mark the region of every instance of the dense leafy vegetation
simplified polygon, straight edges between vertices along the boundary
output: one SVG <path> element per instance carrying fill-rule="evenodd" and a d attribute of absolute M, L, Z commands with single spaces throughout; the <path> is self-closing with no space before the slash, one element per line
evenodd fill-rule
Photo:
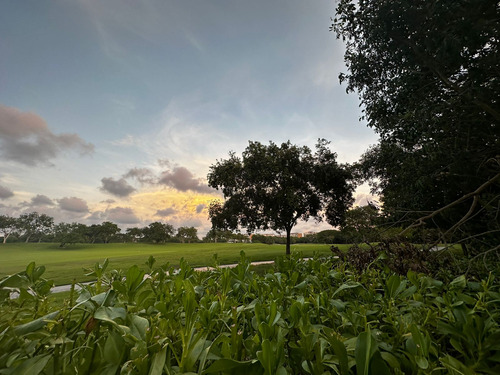
<path fill-rule="evenodd" d="M 338 0 L 332 28 L 346 43 L 345 61 L 349 72 L 340 75 L 340 80 L 347 83 L 347 90 L 359 94 L 367 123 L 380 137 L 379 143 L 368 150 L 361 159 L 362 170 L 365 176 L 371 179 L 383 202 L 384 212 L 392 220 L 404 225 L 423 216 L 427 219 L 418 221 L 419 226 L 425 224 L 440 231 L 442 241 L 460 241 L 471 255 L 486 251 L 498 251 L 500 240 L 499 204 L 500 200 L 500 100 L 499 60 L 500 8 L 498 1 L 430 0 L 399 1 L 361 0 Z"/>
<path fill-rule="evenodd" d="M 157 266 L 153 257 L 146 262 L 145 271 L 134 265 L 125 272 L 113 270 L 107 273 L 106 263 L 96 265 L 93 270 L 96 282 L 83 288 L 77 297 L 75 290 L 63 306 L 53 307 L 48 302 L 50 283 L 42 278 L 44 268 L 30 264 L 26 271 L 0 280 L 0 368 L 2 373 L 57 374 L 189 374 L 359 374 L 420 373 L 451 374 L 496 373 L 500 372 L 500 293 L 498 281 L 491 275 L 482 281 L 469 281 L 463 276 L 444 282 L 411 271 L 404 277 L 383 269 L 368 269 L 360 274 L 333 257 L 303 261 L 296 258 L 278 260 L 273 271 L 262 276 L 253 273 L 243 253 L 239 265 L 233 269 L 216 268 L 211 272 L 197 273 L 185 261 L 177 271 L 168 265 Z M 8 286 L 20 291 L 19 298 L 10 300 Z"/>

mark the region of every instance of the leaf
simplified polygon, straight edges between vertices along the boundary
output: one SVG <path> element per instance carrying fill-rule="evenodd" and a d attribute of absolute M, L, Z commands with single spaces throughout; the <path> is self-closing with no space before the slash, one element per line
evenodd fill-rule
<path fill-rule="evenodd" d="M 462 289 L 466 287 L 467 283 L 465 276 L 466 275 L 463 275 L 459 276 L 452 281 L 449 283 L 450 289 Z"/>
<path fill-rule="evenodd" d="M 125 320 L 126 316 L 126 312 L 124 308 L 120 307 L 112 307 L 100 306 L 96 311 L 94 314 L 94 319 L 110 322 L 114 324 L 115 324 L 117 319 L 121 319 Z"/>
<path fill-rule="evenodd" d="M 164 347 L 162 350 L 154 354 L 149 371 L 148 375 L 161 375 L 163 372 L 163 368 L 165 364 L 166 358 L 167 347 Z"/>
<path fill-rule="evenodd" d="M 133 335 L 138 339 L 140 339 L 145 340 L 146 334 L 149 327 L 149 321 L 145 318 L 135 315 L 130 315 L 130 320 L 129 327 L 131 331 L 132 336 Z"/>
<path fill-rule="evenodd" d="M 202 373 L 205 374 L 217 373 L 240 374 L 259 374 L 260 367 L 257 360 L 253 359 L 248 361 L 238 361 L 231 359 L 227 359 L 223 358 L 215 361 Z"/>
<path fill-rule="evenodd" d="M 356 373 L 359 375 L 368 375 L 370 366 L 370 360 L 375 352 L 377 351 L 376 341 L 373 338 L 369 329 L 369 330 L 358 335 L 356 342 L 355 354 L 356 368 Z"/>
<path fill-rule="evenodd" d="M 0 281 L 0 288 L 16 288 L 25 287 L 29 284 L 28 283 L 25 278 L 22 278 L 19 274 L 16 274 L 6 277 Z"/>
<path fill-rule="evenodd" d="M 344 343 L 337 338 L 335 332 L 329 328 L 325 328 L 325 333 L 323 336 L 329 343 L 333 349 L 334 353 L 337 357 L 339 361 L 340 369 L 340 374 L 346 374 L 349 372 L 348 359 L 348 355 Z"/>
<path fill-rule="evenodd" d="M 20 336 L 29 333 L 39 330 L 44 327 L 47 323 L 49 321 L 54 319 L 59 313 L 59 311 L 56 311 L 41 317 L 35 320 L 28 323 L 17 326 L 14 328 L 14 332 Z"/>
<path fill-rule="evenodd" d="M 17 374 L 28 375 L 36 375 L 42 372 L 44 368 L 47 364 L 51 357 L 50 353 L 34 357 L 33 357 L 23 362 L 17 367 L 13 373 Z"/>
<path fill-rule="evenodd" d="M 445 357 L 440 358 L 441 363 L 449 370 L 450 370 L 450 374 L 455 375 L 474 375 L 475 373 L 473 370 L 467 367 L 461 362 L 453 357 L 449 355 Z"/>
<path fill-rule="evenodd" d="M 120 335 L 115 332 L 110 332 L 110 333 L 104 345 L 103 358 L 105 361 L 111 364 L 118 365 L 121 363 L 121 359 L 125 350 L 125 343 L 123 339 Z"/>
<path fill-rule="evenodd" d="M 377 351 L 373 356 L 370 362 L 370 374 L 383 375 L 387 374 L 388 375 L 392 374 L 391 373 L 391 372 L 385 361 L 382 358 L 379 351 Z"/>
<path fill-rule="evenodd" d="M 333 293 L 332 297 L 333 297 L 340 292 L 347 289 L 357 288 L 363 285 L 357 282 L 348 282 L 343 284 Z"/>

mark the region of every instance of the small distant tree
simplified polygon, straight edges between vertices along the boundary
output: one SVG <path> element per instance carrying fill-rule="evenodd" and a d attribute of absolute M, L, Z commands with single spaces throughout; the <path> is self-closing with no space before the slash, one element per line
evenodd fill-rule
<path fill-rule="evenodd" d="M 149 242 L 158 243 L 164 243 L 170 239 L 174 235 L 175 231 L 173 226 L 169 224 L 158 222 L 153 222 L 146 227 L 142 229 L 144 235 L 144 239 Z"/>
<path fill-rule="evenodd" d="M 279 146 L 272 142 L 268 145 L 250 141 L 241 158 L 230 152 L 228 160 L 220 160 L 210 167 L 208 178 L 209 186 L 222 191 L 225 199 L 223 204 L 213 203 L 209 208 L 209 214 L 213 227 L 219 229 L 236 229 L 244 226 L 249 233 L 257 229 L 270 229 L 286 232 L 286 254 L 290 255 L 291 231 L 299 220 L 307 220 L 312 217 L 321 220 L 323 213 L 329 223 L 333 225 L 342 224 L 345 212 L 352 203 L 352 194 L 354 187 L 349 166 L 337 164 L 336 155 L 327 148 L 329 142 L 321 139 L 317 145 L 317 151 L 314 155 L 309 148 L 292 145 L 289 141 Z"/>
<path fill-rule="evenodd" d="M 179 227 L 177 231 L 177 235 L 176 235 L 181 241 L 183 243 L 187 241 L 188 243 L 200 241 L 199 240 L 197 233 L 197 229 L 194 227 Z"/>
<path fill-rule="evenodd" d="M 17 226 L 17 219 L 9 216 L 7 215 L 0 215 L 0 231 L 3 235 L 3 241 L 4 245 L 6 243 L 9 236 L 16 230 Z"/>
<path fill-rule="evenodd" d="M 374 204 L 369 204 L 364 206 L 360 206 L 352 209 L 347 212 L 345 222 L 341 229 L 346 238 L 351 242 L 369 242 L 378 240 L 379 231 L 377 228 L 377 223 L 379 216 L 378 208 Z"/>
<path fill-rule="evenodd" d="M 143 229 L 135 227 L 131 227 L 133 228 L 127 228 L 126 231 L 127 236 L 129 240 L 133 242 L 137 242 L 143 238 Z"/>

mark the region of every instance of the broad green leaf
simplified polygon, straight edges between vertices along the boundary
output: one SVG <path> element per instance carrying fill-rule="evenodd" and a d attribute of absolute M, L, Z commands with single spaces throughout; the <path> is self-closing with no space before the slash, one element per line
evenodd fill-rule
<path fill-rule="evenodd" d="M 107 321 L 112 323 L 116 323 L 116 320 L 119 319 L 125 320 L 126 316 L 126 310 L 122 307 L 112 307 L 100 306 L 96 311 L 94 314 L 94 318 L 98 320 Z"/>
<path fill-rule="evenodd" d="M 341 285 L 333 294 L 332 297 L 333 297 L 340 292 L 344 290 L 350 289 L 357 288 L 362 286 L 362 284 L 355 282 L 350 281 Z"/>
<path fill-rule="evenodd" d="M 215 361 L 202 373 L 205 374 L 220 373 L 229 374 L 260 374 L 261 370 L 257 360 L 241 361 L 236 361 L 232 359 L 227 359 L 223 358 Z"/>
<path fill-rule="evenodd" d="M 466 281 L 465 275 L 462 275 L 452 280 L 449 285 L 451 289 L 461 289 L 465 288 L 467 284 L 467 279 Z"/>
<path fill-rule="evenodd" d="M 129 315 L 129 327 L 131 331 L 131 334 L 135 336 L 137 339 L 141 340 L 145 340 L 146 336 L 147 330 L 149 327 L 149 321 L 146 319 L 142 317 L 135 315 Z"/>
<path fill-rule="evenodd" d="M 346 348 L 343 342 L 338 339 L 335 332 L 329 328 L 325 328 L 325 333 L 323 336 L 329 343 L 338 359 L 340 368 L 340 374 L 347 374 L 349 370 L 348 361 L 348 356 Z"/>
<path fill-rule="evenodd" d="M 122 337 L 118 333 L 114 332 L 110 332 L 108 337 L 104 345 L 103 356 L 105 361 L 109 363 L 117 365 L 120 364 L 123 355 L 125 350 L 125 343 Z"/>
<path fill-rule="evenodd" d="M 163 372 L 163 368 L 165 364 L 166 358 L 167 347 L 165 347 L 160 351 L 156 353 L 155 353 L 152 359 L 151 364 L 148 375 L 161 375 Z"/>
<path fill-rule="evenodd" d="M 382 358 L 379 351 L 378 351 L 376 352 L 375 352 L 370 362 L 370 374 L 383 375 L 389 375 L 392 373 L 391 372 L 385 361 Z"/>
<path fill-rule="evenodd" d="M 30 358 L 23 362 L 15 369 L 14 374 L 25 375 L 37 375 L 41 373 L 47 364 L 51 357 L 51 354 L 45 354 L 34 357 Z"/>
<path fill-rule="evenodd" d="M 41 329 L 42 328 L 46 325 L 48 321 L 53 320 L 59 313 L 59 311 L 55 311 L 28 323 L 17 326 L 14 328 L 14 332 L 19 335 L 24 335 L 28 333 L 34 332 Z"/>
<path fill-rule="evenodd" d="M 461 362 L 455 358 L 449 355 L 446 356 L 441 358 L 440 359 L 441 363 L 450 371 L 450 374 L 455 375 L 474 375 L 475 373 L 473 370 L 467 367 Z"/>
<path fill-rule="evenodd" d="M 356 341 L 355 355 L 356 365 L 356 371 L 358 375 L 369 375 L 370 361 L 373 355 L 377 350 L 376 342 L 373 338 L 369 329 L 368 331 L 360 333 Z"/>

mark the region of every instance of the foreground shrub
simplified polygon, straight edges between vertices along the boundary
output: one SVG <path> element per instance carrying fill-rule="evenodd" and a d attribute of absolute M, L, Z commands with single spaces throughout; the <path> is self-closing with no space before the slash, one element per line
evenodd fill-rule
<path fill-rule="evenodd" d="M 45 302 L 47 295 L 42 287 L 41 268 L 30 265 L 27 271 L 0 281 L 0 373 L 59 374 L 334 374 L 493 374 L 500 373 L 500 291 L 493 275 L 480 282 L 470 282 L 462 275 L 447 284 L 411 270 L 404 276 L 383 270 L 369 269 L 361 273 L 332 257 L 302 261 L 297 258 L 277 260 L 274 271 L 260 276 L 251 271 L 249 263 L 243 255 L 236 269 L 219 268 L 203 273 L 196 272 L 183 261 L 178 271 L 167 265 L 156 267 L 154 259 L 150 257 L 144 270 L 135 265 L 125 272 L 104 272 L 107 262 L 94 268 L 98 282 L 87 286 L 56 309 Z M 19 299 L 9 299 L 7 286 L 20 291 Z"/>

